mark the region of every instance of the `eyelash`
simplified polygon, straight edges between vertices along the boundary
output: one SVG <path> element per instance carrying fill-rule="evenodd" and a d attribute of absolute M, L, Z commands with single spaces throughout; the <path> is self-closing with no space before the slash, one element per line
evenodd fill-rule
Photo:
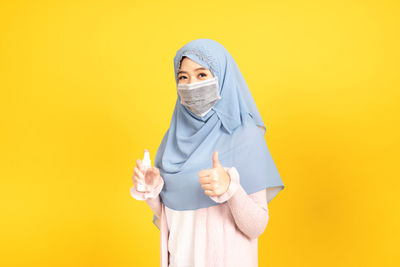
<path fill-rule="evenodd" d="M 203 74 L 204 76 L 202 77 L 206 77 L 208 75 L 205 73 L 200 73 L 199 75 Z M 186 79 L 186 76 L 182 76 L 184 75 L 181 76 L 177 79 L 181 80 L 181 78 L 185 77 Z"/>

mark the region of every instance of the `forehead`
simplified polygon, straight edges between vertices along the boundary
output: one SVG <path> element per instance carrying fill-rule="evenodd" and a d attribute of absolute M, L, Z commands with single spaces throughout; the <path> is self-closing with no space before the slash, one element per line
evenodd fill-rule
<path fill-rule="evenodd" d="M 191 59 L 187 57 L 184 57 L 181 61 L 180 68 L 178 69 L 183 70 L 187 70 L 199 68 L 204 68 L 209 69 L 199 64 Z"/>

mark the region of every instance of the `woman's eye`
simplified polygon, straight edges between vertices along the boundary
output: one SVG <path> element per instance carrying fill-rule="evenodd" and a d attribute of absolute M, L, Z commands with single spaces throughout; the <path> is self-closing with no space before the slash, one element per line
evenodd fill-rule
<path fill-rule="evenodd" d="M 186 78 L 186 76 L 181 76 L 177 79 L 181 80 L 182 78 Z"/>
<path fill-rule="evenodd" d="M 205 75 L 203 76 L 200 77 L 206 77 L 208 75 L 204 73 L 200 73 L 199 76 L 201 75 Z"/>

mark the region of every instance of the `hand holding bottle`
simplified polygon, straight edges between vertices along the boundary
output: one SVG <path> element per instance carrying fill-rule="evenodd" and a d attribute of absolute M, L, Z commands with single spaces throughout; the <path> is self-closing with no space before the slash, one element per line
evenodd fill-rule
<path fill-rule="evenodd" d="M 139 159 L 136 160 L 136 164 L 137 164 L 134 168 L 134 173 L 132 179 L 137 191 L 142 192 L 148 192 L 155 188 L 161 182 L 162 178 L 160 174 L 159 169 L 155 167 L 151 167 L 151 163 L 149 159 L 148 152 L 149 151 L 145 150 L 145 156 L 144 160 L 146 164 Z"/>

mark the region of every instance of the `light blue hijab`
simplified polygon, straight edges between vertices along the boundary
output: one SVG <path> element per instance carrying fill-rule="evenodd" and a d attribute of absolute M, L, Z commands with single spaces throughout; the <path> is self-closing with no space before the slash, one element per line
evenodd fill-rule
<path fill-rule="evenodd" d="M 214 77 L 218 77 L 219 87 L 221 98 L 215 105 L 204 117 L 200 117 L 187 109 L 180 103 L 180 97 L 178 93 L 176 102 L 169 128 L 166 132 L 158 149 L 155 159 L 155 165 L 159 170 L 165 184 L 160 194 L 162 203 L 169 208 L 176 210 L 193 210 L 213 206 L 218 204 L 205 194 L 199 182 L 198 171 L 213 168 L 212 157 L 214 151 L 218 150 L 220 163 L 225 167 L 236 167 L 240 176 L 240 183 L 248 195 L 267 188 L 280 186 L 279 190 L 269 197 L 269 202 L 284 186 L 280 176 L 266 144 L 263 134 L 258 126 L 266 128 L 247 85 L 236 63 L 228 51 L 216 41 L 208 39 L 197 39 L 188 43 L 178 50 L 174 59 L 174 65 L 176 84 L 178 84 L 178 73 L 181 60 L 185 56 L 210 70 Z M 156 218 L 154 214 L 153 223 Z"/>

